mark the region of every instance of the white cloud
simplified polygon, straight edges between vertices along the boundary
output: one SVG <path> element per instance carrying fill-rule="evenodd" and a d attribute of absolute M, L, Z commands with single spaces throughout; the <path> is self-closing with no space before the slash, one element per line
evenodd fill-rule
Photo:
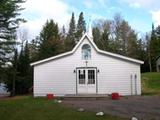
<path fill-rule="evenodd" d="M 142 6 L 140 4 L 135 2 L 136 3 L 130 3 L 129 6 L 133 8 L 140 8 Z"/>
<path fill-rule="evenodd" d="M 84 1 L 83 2 L 84 6 L 89 9 L 96 9 L 103 8 L 107 7 L 107 1 L 105 0 L 86 0 Z"/>
<path fill-rule="evenodd" d="M 117 7 L 111 6 L 113 7 L 109 7 L 107 10 L 108 13 L 121 13 L 122 11 L 123 10 L 119 7 Z"/>
<path fill-rule="evenodd" d="M 86 7 L 90 9 L 94 7 L 92 6 L 94 6 L 92 1 L 90 0 L 85 0 L 83 3 L 85 6 Z"/>
<path fill-rule="evenodd" d="M 138 7 L 138 8 L 141 7 L 147 9 L 152 9 L 152 8 L 156 9 L 160 7 L 159 0 L 120 0 L 120 2 L 124 3 L 124 2 L 128 4 L 129 4 L 130 7 L 135 7 L 133 8 Z"/>
<path fill-rule="evenodd" d="M 20 25 L 20 29 L 22 29 L 22 28 L 27 30 L 28 32 L 28 38 L 31 39 L 35 38 L 35 36 L 39 35 L 39 33 L 42 28 L 42 27 L 46 21 L 46 19 L 34 19 L 36 20 L 32 20 Z"/>
<path fill-rule="evenodd" d="M 108 0 L 98 0 L 98 4 L 99 3 L 101 7 L 106 7 L 107 5 L 106 1 Z"/>
<path fill-rule="evenodd" d="M 105 19 L 105 17 L 101 15 L 97 14 L 91 14 L 90 18 L 91 16 L 91 20 L 104 19 Z"/>
<path fill-rule="evenodd" d="M 152 17 L 153 20 L 156 26 L 160 25 L 160 10 L 156 10 L 158 11 L 151 11 Z"/>
<path fill-rule="evenodd" d="M 22 15 L 26 20 L 27 18 L 27 23 L 22 24 L 21 26 L 26 28 L 29 31 L 30 39 L 35 37 L 39 33 L 47 19 L 54 19 L 62 28 L 62 25 L 66 25 L 67 21 L 68 23 L 71 16 L 71 12 L 74 11 L 76 11 L 76 9 L 71 6 L 68 6 L 67 4 L 60 0 L 27 0 L 22 7 L 26 8 L 25 9 L 22 13 Z"/>

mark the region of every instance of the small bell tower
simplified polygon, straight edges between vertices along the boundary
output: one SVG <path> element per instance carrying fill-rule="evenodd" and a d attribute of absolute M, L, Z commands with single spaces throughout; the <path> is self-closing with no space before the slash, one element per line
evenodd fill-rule
<path fill-rule="evenodd" d="M 88 24 L 88 28 L 87 33 L 89 37 L 93 40 L 92 29 L 92 23 L 91 25 L 92 21 L 91 23 L 91 18 L 90 16 Z"/>

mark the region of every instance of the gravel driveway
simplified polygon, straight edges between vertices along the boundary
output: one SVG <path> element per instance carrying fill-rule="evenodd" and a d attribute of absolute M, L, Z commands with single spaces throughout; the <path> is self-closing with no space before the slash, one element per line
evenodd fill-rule
<path fill-rule="evenodd" d="M 63 104 L 66 106 L 77 108 L 83 108 L 89 111 L 92 111 L 97 112 L 102 111 L 106 113 L 111 115 L 118 116 L 126 118 L 130 118 L 134 115 L 135 116 L 141 120 L 160 120 L 160 96 L 132 96 L 128 97 L 121 97 L 120 100 L 111 100 L 110 98 L 106 98 L 101 100 L 91 99 L 69 99 L 63 100 Z"/>

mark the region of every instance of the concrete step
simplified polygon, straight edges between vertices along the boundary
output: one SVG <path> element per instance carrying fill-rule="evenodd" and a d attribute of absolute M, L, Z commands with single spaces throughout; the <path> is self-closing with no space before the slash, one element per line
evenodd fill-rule
<path fill-rule="evenodd" d="M 68 100 L 74 100 L 72 99 L 76 100 L 74 99 L 81 100 L 93 100 L 97 99 L 95 100 L 106 99 L 110 99 L 109 95 L 105 94 L 68 94 L 64 96 L 63 99 Z"/>

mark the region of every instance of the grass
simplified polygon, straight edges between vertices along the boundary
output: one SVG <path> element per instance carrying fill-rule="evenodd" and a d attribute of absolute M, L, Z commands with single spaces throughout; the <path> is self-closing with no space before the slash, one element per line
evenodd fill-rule
<path fill-rule="evenodd" d="M 148 72 L 150 73 L 143 73 L 142 76 L 142 93 L 145 95 L 160 95 L 160 73 L 152 72 Z"/>
<path fill-rule="evenodd" d="M 94 112 L 89 112 L 87 111 L 83 112 L 79 112 L 75 109 L 70 108 L 66 107 L 61 104 L 56 103 L 52 100 L 48 100 L 44 98 L 34 98 L 30 96 L 17 96 L 17 97 L 5 99 L 0 99 L 0 120 L 124 120 L 123 118 L 111 116 L 109 115 L 100 116 L 96 116 Z M 145 95 L 160 95 L 160 73 L 143 73 L 142 76 L 142 93 Z"/>
<path fill-rule="evenodd" d="M 34 98 L 30 96 L 19 96 L 21 97 L 17 97 L 6 99 L 1 99 L 0 102 L 0 119 L 3 120 L 125 120 L 123 119 L 118 117 L 114 117 L 109 115 L 100 116 L 96 116 L 95 113 L 91 112 L 78 112 L 77 110 L 70 108 L 66 107 L 61 104 L 56 103 L 52 100 L 48 100 L 44 98 Z"/>

